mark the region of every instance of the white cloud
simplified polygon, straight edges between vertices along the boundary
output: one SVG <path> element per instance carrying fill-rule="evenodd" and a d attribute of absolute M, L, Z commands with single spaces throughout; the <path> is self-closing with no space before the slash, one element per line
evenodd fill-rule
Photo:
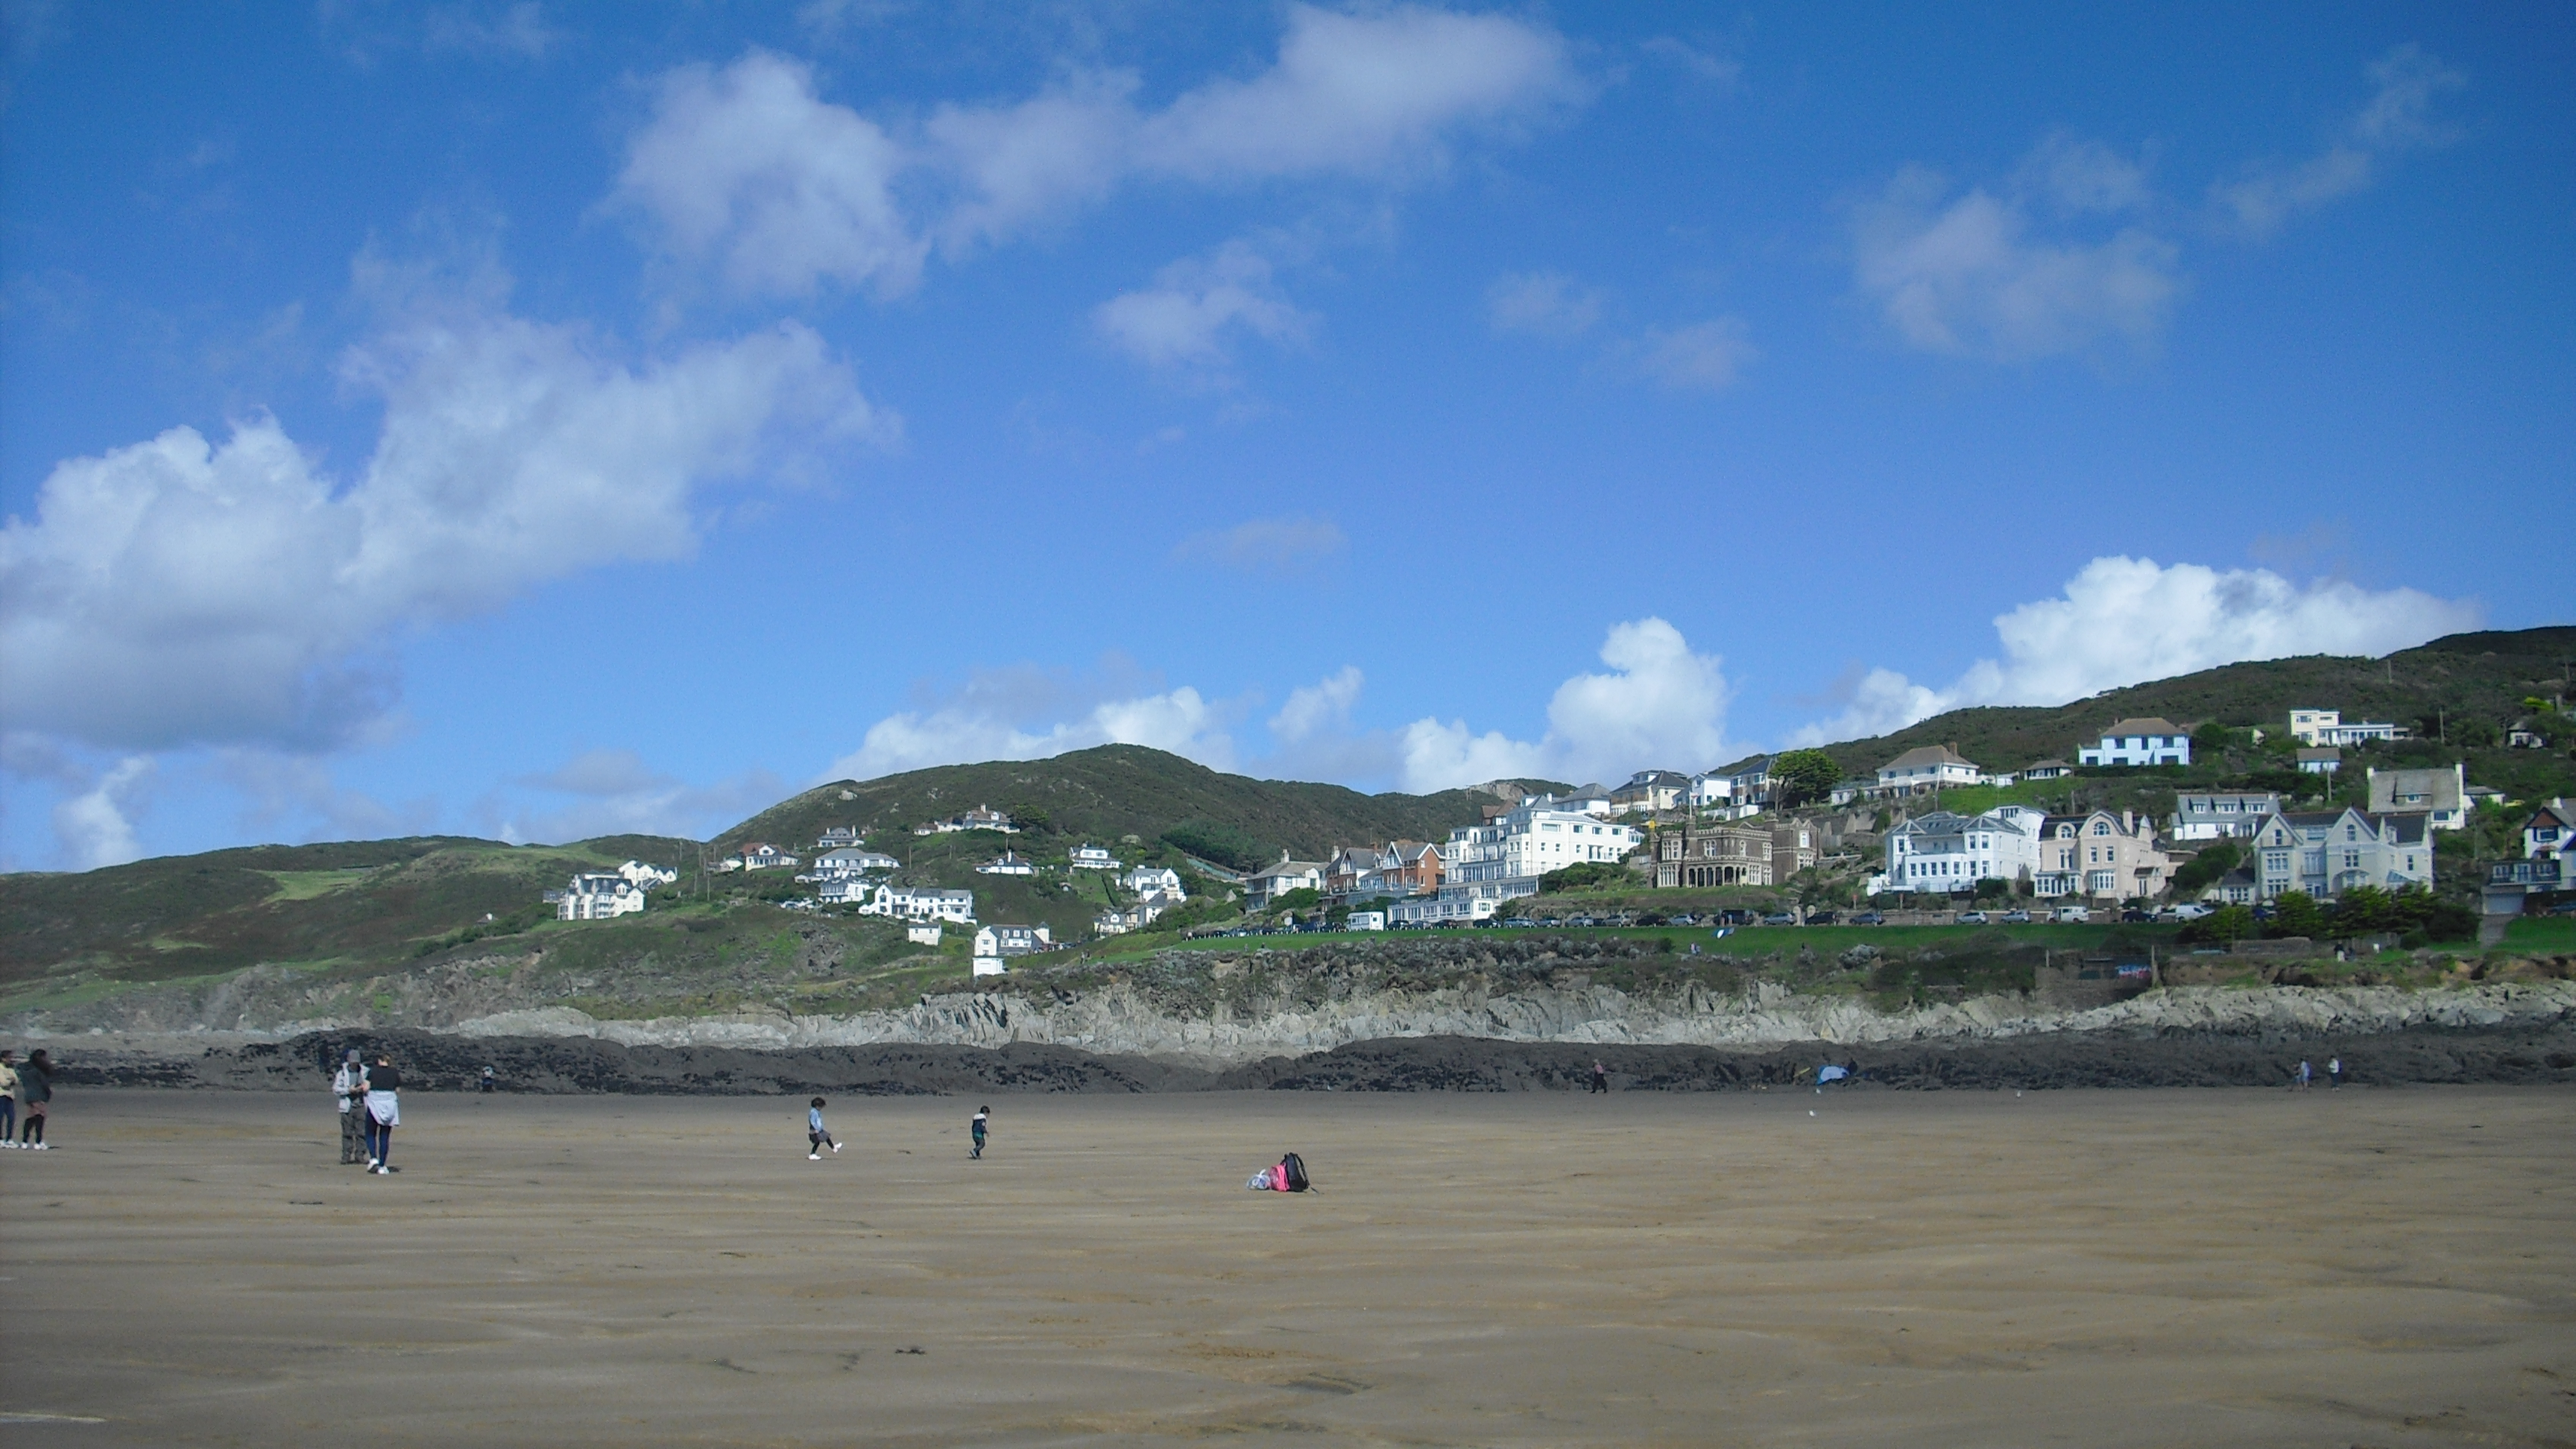
<path fill-rule="evenodd" d="M 132 820 L 157 767 L 149 756 L 128 756 L 100 775 L 84 792 L 62 799 L 51 812 L 54 828 L 75 869 L 85 870 L 132 861 L 141 855 Z"/>
<path fill-rule="evenodd" d="M 872 121 L 815 97 L 810 71 L 799 62 L 757 50 L 719 72 L 700 64 L 680 68 L 663 77 L 653 120 L 631 140 L 615 199 L 653 214 L 675 253 L 689 261 L 715 261 L 729 283 L 741 291 L 804 295 L 825 279 L 894 296 L 911 289 L 928 248 L 905 216 L 895 195 L 895 180 L 911 159 L 906 149 Z"/>
<path fill-rule="evenodd" d="M 2023 163 L 2016 177 L 2016 190 L 2043 199 L 2062 214 L 2113 213 L 2145 209 L 2153 199 L 2144 165 L 2119 154 L 2107 146 L 2060 130 L 2047 136 Z"/>
<path fill-rule="evenodd" d="M 1077 70 L 1029 99 L 994 105 L 938 105 L 916 125 L 877 121 L 819 97 L 807 66 L 756 49 L 722 70 L 685 66 L 663 77 L 652 117 L 633 135 L 613 203 L 653 219 L 668 251 L 684 261 L 714 263 L 736 290 L 801 296 L 828 282 L 897 296 L 915 285 L 932 240 L 951 252 L 1004 237 L 1096 202 L 1133 178 L 1229 186 L 1286 178 L 1353 178 L 1385 183 L 1439 171 L 1464 133 L 1537 120 L 1581 96 L 1564 39 L 1553 30 L 1508 17 L 1398 5 L 1352 15 L 1291 4 L 1276 62 L 1250 78 L 1208 81 L 1155 112 L 1135 105 L 1136 76 L 1120 70 Z"/>
<path fill-rule="evenodd" d="M 2143 348 L 2159 334 L 2181 289 L 2174 246 L 2135 226 L 2096 243 L 2033 241 L 2023 199 L 1975 188 L 1953 200 L 1939 176 L 1910 167 L 1874 202 L 1858 209 L 1855 220 L 1856 281 L 1861 291 L 1878 302 L 1888 323 L 1908 344 L 1923 350 L 2010 361 L 2084 350 L 2112 337 Z"/>
<path fill-rule="evenodd" d="M 1249 520 L 1232 528 L 1193 534 L 1174 547 L 1175 558 L 1212 563 L 1240 571 L 1276 574 L 1288 573 L 1344 552 L 1348 541 L 1338 524 L 1326 517 L 1286 516 Z"/>
<path fill-rule="evenodd" d="M 1417 792 L 1453 788 L 1495 778 L 1521 776 L 1604 780 L 1649 767 L 1700 769 L 1722 762 L 1728 751 L 1723 728 L 1731 694 L 1717 656 L 1694 654 L 1679 631 L 1658 617 L 1613 625 L 1599 654 L 1612 673 L 1578 675 L 1563 682 L 1549 704 L 1547 733 L 1536 742 L 1514 740 L 1497 731 L 1476 735 L 1460 720 L 1419 719 L 1401 733 L 1403 788 Z"/>
<path fill-rule="evenodd" d="M 424 46 L 431 51 L 450 50 L 538 61 L 564 36 L 546 22 L 541 4 L 523 0 L 497 12 L 463 4 L 431 6 L 425 13 Z"/>
<path fill-rule="evenodd" d="M 1285 299 L 1273 285 L 1271 263 L 1248 244 L 1237 239 L 1206 258 L 1185 259 L 1162 268 L 1153 287 L 1117 296 L 1095 308 L 1093 323 L 1105 340 L 1150 366 L 1216 368 L 1229 361 L 1228 337 L 1245 331 L 1274 343 L 1294 342 L 1305 337 L 1314 320 Z"/>
<path fill-rule="evenodd" d="M 1347 730 L 1351 712 L 1363 688 L 1364 676 L 1359 667 L 1347 665 L 1317 683 L 1294 689 L 1282 709 L 1267 722 L 1273 737 L 1283 744 L 1298 744 L 1327 731 Z"/>
<path fill-rule="evenodd" d="M 146 442 L 59 464 L 40 489 L 33 518 L 11 517 L 0 533 L 0 724 L 127 750 L 241 742 L 304 752 L 345 743 L 384 713 L 396 689 L 377 650 L 396 627 L 489 611 L 533 585 L 614 561 L 680 558 L 695 546 L 697 491 L 711 480 L 747 474 L 783 441 L 879 439 L 896 424 L 871 408 L 813 332 L 795 323 L 635 369 L 601 356 L 580 332 L 471 309 L 417 312 L 347 357 L 347 377 L 385 399 L 381 441 L 356 480 L 338 488 L 270 417 L 241 420 L 219 444 L 184 426 Z"/>
<path fill-rule="evenodd" d="M 1742 369 L 1761 355 L 1749 341 L 1745 324 L 1738 319 L 1727 317 L 1666 331 L 1653 329 L 1647 334 L 1642 362 L 1643 370 L 1666 386 L 1679 390 L 1721 391 L 1737 382 Z"/>
<path fill-rule="evenodd" d="M 1285 175 L 1392 173 L 1435 166 L 1445 159 L 1449 134 L 1462 126 L 1526 116 L 1572 99 L 1578 92 L 1560 35 L 1505 16 L 1460 14 L 1408 5 L 1350 15 L 1292 4 L 1276 65 L 1249 81 L 1215 81 L 1182 96 L 1141 128 L 1138 160 L 1145 169 L 1224 184 Z"/>
<path fill-rule="evenodd" d="M 2464 87 L 2466 76 L 2411 43 L 2397 47 L 2365 69 L 2375 93 L 2345 128 L 2347 139 L 2335 141 L 2311 158 L 2295 163 L 2263 162 L 2250 165 L 2239 179 L 2212 185 L 2209 198 L 2231 229 L 2256 240 L 2272 237 L 2293 215 L 2367 188 L 2374 180 L 2381 155 L 2448 144 L 2459 136 L 2458 128 L 2433 116 L 2433 105 L 2439 94 Z"/>
<path fill-rule="evenodd" d="M 1238 705 L 1206 699 L 1193 687 L 1133 693 L 1119 687 L 1125 680 L 1071 680 L 1025 668 L 981 671 L 952 695 L 921 708 L 894 713 L 870 726 L 857 749 L 833 762 L 821 779 L 866 779 L 944 764 L 1041 758 L 1110 743 L 1138 744 L 1168 751 L 1220 769 L 1232 769 L 1236 752 L 1228 728 L 1241 711 Z"/>
<path fill-rule="evenodd" d="M 2301 587 L 2266 569 L 2229 570 L 2116 556 L 2095 559 L 2069 581 L 2059 597 L 2021 605 L 1994 620 L 2003 657 L 1978 661 L 1946 689 L 1929 689 L 1883 667 L 1863 676 L 1845 713 L 1797 731 L 1795 743 L 1809 744 L 1881 734 L 1950 709 L 1979 705 L 2057 705 L 2130 684 L 2196 672 L 2230 663 L 2314 654 L 2377 656 L 2481 625 L 2482 609 L 2472 601 L 2441 599 L 2413 589 L 2369 590 L 2344 580 L 2318 580 Z"/>
<path fill-rule="evenodd" d="M 520 789 L 571 799 L 539 806 L 495 792 L 475 809 L 495 837 L 517 844 L 531 841 L 557 843 L 615 834 L 649 834 L 694 839 L 707 837 L 773 804 L 789 793 L 788 785 L 768 771 L 755 769 L 701 788 L 651 769 L 637 752 L 625 749 L 596 749 L 577 755 L 553 770 L 514 782 Z"/>
<path fill-rule="evenodd" d="M 1485 294 L 1490 326 L 1498 333 L 1526 333 L 1561 339 L 1577 337 L 1596 325 L 1603 309 L 1599 294 L 1560 272 L 1508 273 L 1497 279 Z"/>

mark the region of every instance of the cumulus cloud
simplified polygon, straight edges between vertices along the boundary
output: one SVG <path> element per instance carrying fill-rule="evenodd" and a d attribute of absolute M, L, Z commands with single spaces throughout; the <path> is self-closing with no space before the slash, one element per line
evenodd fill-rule
<path fill-rule="evenodd" d="M 740 292 L 803 295 L 828 282 L 894 296 L 912 288 L 933 245 L 953 251 L 1002 239 L 1095 202 L 1132 179 L 1230 186 L 1274 180 L 1340 177 L 1394 183 L 1440 170 L 1463 135 L 1533 123 L 1583 95 L 1561 35 L 1521 19 L 1397 5 L 1354 15 L 1290 5 L 1277 59 L 1252 77 L 1209 80 L 1155 111 L 1136 104 L 1137 77 L 1121 70 L 1077 70 L 1031 98 L 995 105 L 939 105 L 916 124 L 876 121 L 818 96 L 810 69 L 791 59 L 756 50 L 721 70 L 683 66 L 662 78 L 651 118 L 634 134 L 612 203 L 649 220 L 673 257 L 713 265 Z"/>
<path fill-rule="evenodd" d="M 1675 390 L 1720 391 L 1735 384 L 1743 368 L 1759 357 L 1759 351 L 1748 340 L 1746 325 L 1731 316 L 1671 330 L 1651 330 L 1647 335 L 1641 364 L 1648 375 Z"/>
<path fill-rule="evenodd" d="M 1602 303 L 1599 294 L 1560 272 L 1506 273 L 1490 286 L 1485 297 L 1490 325 L 1497 333 L 1524 333 L 1559 339 L 1575 338 L 1589 330 L 1601 319 Z"/>
<path fill-rule="evenodd" d="M 1946 688 L 1931 689 L 1883 667 L 1861 676 L 1843 713 L 1797 731 L 1796 743 L 1810 744 L 1882 734 L 1949 709 L 1978 705 L 2057 705 L 2130 684 L 2200 671 L 2229 663 L 2313 654 L 2376 656 L 2481 625 L 2482 609 L 2470 600 L 2446 600 L 2409 588 L 2376 591 L 2342 580 L 2318 580 L 2302 586 L 2264 568 L 2229 570 L 2116 556 L 2094 559 L 2056 597 L 2021 605 L 1994 620 L 2003 654 L 1977 662 Z"/>
<path fill-rule="evenodd" d="M 1130 670 L 1115 662 L 1100 678 L 1078 678 L 1022 668 L 979 671 L 955 692 L 883 718 L 869 728 L 856 749 L 836 760 L 821 778 L 865 779 L 943 764 L 1040 758 L 1110 743 L 1138 744 L 1165 750 L 1220 769 L 1232 769 L 1236 751 L 1228 729 L 1242 711 L 1239 704 L 1208 699 L 1192 686 L 1166 690 L 1139 688 Z"/>
<path fill-rule="evenodd" d="M 1336 522 L 1327 517 L 1285 516 L 1249 520 L 1231 528 L 1194 534 L 1174 547 L 1175 558 L 1211 563 L 1243 572 L 1285 574 L 1339 554 L 1347 548 L 1347 538 Z"/>
<path fill-rule="evenodd" d="M 1114 297 L 1094 310 L 1094 326 L 1104 339 L 1141 362 L 1160 368 L 1220 369 L 1230 358 L 1229 338 L 1245 332 L 1274 343 L 1293 342 L 1306 336 L 1314 320 L 1289 302 L 1273 283 L 1271 263 L 1248 243 L 1240 240 L 1228 243 L 1206 258 L 1185 259 L 1162 268 L 1153 286 Z"/>
<path fill-rule="evenodd" d="M 2310 158 L 2295 162 L 2262 161 L 2248 166 L 2241 178 L 2213 185 L 2210 200 L 2232 230 L 2254 239 L 2270 238 L 2295 214 L 2367 188 L 2375 179 L 2379 159 L 2387 154 L 2447 144 L 2458 137 L 2458 129 L 2433 115 L 2437 96 L 2466 85 L 2465 75 L 2411 44 L 2399 46 L 2365 69 L 2376 90 L 2344 129 L 2344 135 Z"/>
<path fill-rule="evenodd" d="M 128 756 L 97 776 L 87 788 L 58 802 L 51 815 L 56 834 L 75 869 L 85 870 L 132 861 L 141 855 L 133 820 L 158 767 L 150 756 Z"/>
<path fill-rule="evenodd" d="M 1941 176 L 1909 167 L 1877 199 L 1855 210 L 1855 278 L 1860 291 L 1877 302 L 1886 321 L 1906 343 L 1921 350 L 2009 361 L 2087 350 L 2108 339 L 2145 347 L 2159 334 L 2182 287 L 2173 245 L 2134 225 L 2100 241 L 2050 241 L 2031 237 L 2027 194 L 1974 188 L 1954 198 Z M 2057 185 L 2052 167 L 2032 173 Z"/>
<path fill-rule="evenodd" d="M 1298 744 L 1329 730 L 1348 729 L 1351 713 L 1365 683 L 1362 671 L 1356 666 L 1346 666 L 1316 683 L 1294 689 L 1282 709 L 1267 722 L 1274 739 L 1284 744 Z"/>
<path fill-rule="evenodd" d="M 1436 791 L 1503 777 L 1606 778 L 1649 767 L 1696 769 L 1722 762 L 1728 751 L 1723 729 L 1731 692 L 1716 656 L 1693 653 L 1681 632 L 1659 617 L 1613 625 L 1599 654 L 1611 672 L 1577 674 L 1558 687 L 1548 707 L 1548 730 L 1538 741 L 1517 741 L 1496 730 L 1477 735 L 1461 720 L 1423 718 L 1406 727 L 1401 736 L 1401 777 L 1407 791 Z"/>
<path fill-rule="evenodd" d="M 638 368 L 607 358 L 582 332 L 470 308 L 417 312 L 346 358 L 346 377 L 385 401 L 380 443 L 356 478 L 341 487 L 268 416 L 240 420 L 220 442 L 182 425 L 146 442 L 59 464 L 41 487 L 32 517 L 10 517 L 0 536 L 0 724 L 118 749 L 159 750 L 192 743 L 255 744 L 306 752 L 347 744 L 390 706 L 396 686 L 377 650 L 396 627 L 489 611 L 531 586 L 609 562 L 683 557 L 695 545 L 697 492 L 711 480 L 748 474 L 786 444 L 885 438 L 896 424 L 870 406 L 813 331 L 792 323 Z"/>
<path fill-rule="evenodd" d="M 510 793 L 497 792 L 477 805 L 475 812 L 494 836 L 512 843 L 539 842 L 557 843 L 614 834 L 645 834 L 694 839 L 707 837 L 773 804 L 790 792 L 787 784 L 766 770 L 751 770 L 708 786 L 695 786 L 651 768 L 636 751 L 602 747 L 575 755 L 553 770 L 521 778 Z M 534 791 L 538 802 L 513 797 Z"/>

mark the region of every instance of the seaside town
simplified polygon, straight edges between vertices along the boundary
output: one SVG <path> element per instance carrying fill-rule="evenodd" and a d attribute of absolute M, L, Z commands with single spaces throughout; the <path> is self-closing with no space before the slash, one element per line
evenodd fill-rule
<path fill-rule="evenodd" d="M 2439 833 L 2458 830 L 2480 809 L 2525 808 L 2520 859 L 2489 864 L 2480 886 L 2487 915 L 2518 914 L 2525 893 L 2559 891 L 2576 816 L 2567 798 L 2515 803 L 2470 780 L 2463 765 L 2409 769 L 2364 762 L 2349 780 L 2345 756 L 2411 740 L 2411 727 L 2304 707 L 2289 712 L 2283 731 L 2197 728 L 2158 717 L 2118 719 L 2056 756 L 2000 769 L 1964 757 L 1952 743 L 1909 748 L 1862 778 L 1843 778 L 1823 750 L 1785 751 L 1698 773 L 1642 768 L 1619 786 L 1539 790 L 1508 780 L 1475 787 L 1495 800 L 1441 841 L 1397 839 L 1338 847 L 1322 860 L 1280 859 L 1249 871 L 1183 852 L 1176 863 L 1127 863 L 1113 846 L 1085 840 L 1042 862 L 1008 842 L 1022 826 L 987 803 L 913 828 L 912 837 L 985 834 L 1005 842 L 974 874 L 1008 879 L 1096 877 L 1103 898 L 1089 940 L 1149 929 L 1200 897 L 1190 934 L 1404 930 L 1445 927 L 1640 923 L 1637 911 L 1602 920 L 1526 909 L 1541 895 L 1604 886 L 1677 893 L 1797 887 L 1771 910 L 1730 907 L 1657 913 L 1646 924 L 1761 926 L 2140 921 L 2186 922 L 2223 943 L 2286 914 L 2295 921 L 2364 898 L 2431 899 Z M 1065 946 L 1048 925 L 981 922 L 973 889 L 894 883 L 906 862 L 866 843 L 858 826 L 830 825 L 800 855 L 768 841 L 747 842 L 705 867 L 711 873 L 787 871 L 805 892 L 780 899 L 787 908 L 898 919 L 915 945 L 937 948 L 953 927 L 966 932 L 975 976 L 1005 974 L 1012 959 Z M 2189 771 L 2197 748 L 2224 747 L 2230 735 L 2285 762 L 2296 780 L 2258 789 L 2176 785 L 2170 810 L 2051 807 L 2077 778 L 2151 781 Z M 602 920 L 644 910 L 654 888 L 678 882 L 677 869 L 631 861 L 546 894 L 560 920 Z M 2548 748 L 2544 724 L 2520 720 L 2502 740 L 2508 748 Z"/>

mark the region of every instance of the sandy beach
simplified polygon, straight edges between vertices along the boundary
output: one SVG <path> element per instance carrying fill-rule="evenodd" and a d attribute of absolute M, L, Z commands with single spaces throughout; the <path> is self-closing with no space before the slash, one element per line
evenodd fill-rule
<path fill-rule="evenodd" d="M 1272 1093 L 996 1098 L 993 1151 L 966 1160 L 967 1098 L 835 1100 L 838 1157 L 806 1161 L 801 1100 L 409 1095 L 389 1179 L 338 1166 L 327 1095 L 77 1090 L 57 1102 L 54 1152 L 0 1154 L 6 1314 L 0 1441 L 55 1444 L 1095 1444 L 1173 1441 L 1452 1444 L 2559 1444 L 2576 1435 L 2576 1095 L 2558 1087 L 2275 1091 L 1408 1095 Z M 1245 1192 L 1245 1176 L 1291 1147 L 1307 1157 L 1323 1191 L 1299 1197 Z"/>

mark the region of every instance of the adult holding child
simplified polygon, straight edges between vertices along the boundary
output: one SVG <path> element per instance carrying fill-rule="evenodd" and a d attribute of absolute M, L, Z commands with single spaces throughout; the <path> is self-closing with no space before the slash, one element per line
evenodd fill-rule
<path fill-rule="evenodd" d="M 378 1054 L 375 1066 L 365 1069 L 363 1101 L 370 1173 L 387 1176 L 395 1170 L 389 1164 L 390 1136 L 399 1119 L 399 1092 L 402 1077 L 387 1055 Z"/>

